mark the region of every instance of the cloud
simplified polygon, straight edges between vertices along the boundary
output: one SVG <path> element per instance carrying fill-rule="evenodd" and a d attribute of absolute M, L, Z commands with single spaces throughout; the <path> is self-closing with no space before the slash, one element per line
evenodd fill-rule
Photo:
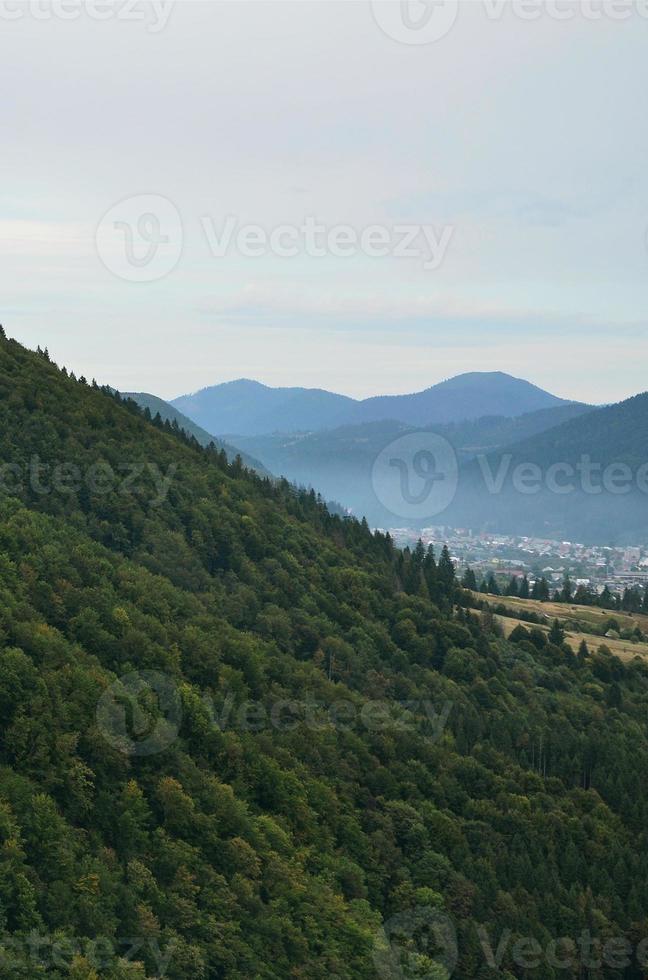
<path fill-rule="evenodd" d="M 73 255 L 90 254 L 93 240 L 87 228 L 77 223 L 61 223 L 31 220 L 11 219 L 0 221 L 0 253 L 9 256 L 48 256 L 54 258 L 60 257 L 62 251 Z"/>
<path fill-rule="evenodd" d="M 389 290 L 366 293 L 344 293 L 305 287 L 277 285 L 271 282 L 249 284 L 224 296 L 206 297 L 195 310 L 211 323 L 257 323 L 265 328 L 294 327 L 301 330 L 348 329 L 379 331 L 396 323 L 413 334 L 421 334 L 435 326 L 439 330 L 451 330 L 455 340 L 458 332 L 471 334 L 489 330 L 491 342 L 509 341 L 512 336 L 521 337 L 524 332 L 538 336 L 563 336 L 566 330 L 581 337 L 596 334 L 608 336 L 612 330 L 617 337 L 637 337 L 642 335 L 648 325 L 645 317 L 613 324 L 605 317 L 536 310 L 491 302 L 472 301 L 446 293 L 396 294 Z"/>

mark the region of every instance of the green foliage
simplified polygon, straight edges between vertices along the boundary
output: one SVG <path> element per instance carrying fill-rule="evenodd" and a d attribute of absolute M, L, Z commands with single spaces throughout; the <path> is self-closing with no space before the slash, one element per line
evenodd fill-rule
<path fill-rule="evenodd" d="M 315 495 L 262 479 L 112 395 L 68 378 L 50 361 L 5 340 L 0 343 L 0 446 L 4 462 L 19 466 L 0 500 L 0 931 L 9 976 L 123 980 L 160 976 L 175 978 L 375 978 L 382 923 L 425 906 L 449 917 L 458 931 L 459 977 L 489 976 L 475 930 L 548 939 L 594 927 L 603 935 L 631 934 L 648 907 L 645 774 L 648 763 L 648 670 L 640 661 L 625 666 L 606 651 L 576 657 L 523 629 L 510 642 L 486 632 L 471 612 L 458 607 L 454 568 L 447 551 L 394 551 L 389 537 L 328 512 Z M 129 675 L 151 671 L 167 680 L 179 702 L 178 725 L 161 752 L 138 752 L 164 713 L 163 699 L 145 691 L 130 703 L 123 693 Z M 150 463 L 128 487 L 116 480 L 100 489 L 85 477 L 94 466 L 130 477 L 133 467 Z M 79 467 L 78 487 L 41 492 L 57 465 Z M 434 977 L 441 969 L 422 945 L 409 957 L 414 967 Z M 111 719 L 122 717 L 130 752 L 111 733 Z M 15 477 L 27 473 L 38 456 L 40 483 Z M 97 710 L 118 689 L 110 715 Z M 501 969 L 515 974 L 508 952 Z M 171 474 L 162 495 L 158 475 Z"/>

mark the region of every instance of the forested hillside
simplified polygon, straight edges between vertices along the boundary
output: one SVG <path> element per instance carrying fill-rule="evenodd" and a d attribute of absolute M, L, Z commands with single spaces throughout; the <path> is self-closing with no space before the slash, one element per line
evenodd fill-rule
<path fill-rule="evenodd" d="M 316 497 L 261 478 L 166 426 L 148 421 L 137 407 L 64 373 L 48 359 L 3 338 L 0 342 L 0 726 L 0 977 L 127 980 L 145 978 L 359 978 L 528 976 L 514 940 L 533 937 L 544 951 L 553 937 L 627 937 L 633 951 L 648 934 L 648 810 L 644 788 L 648 766 L 648 667 L 641 661 L 625 666 L 604 652 L 579 657 L 532 634 L 514 643 L 502 640 L 492 622 L 464 609 L 448 554 L 396 552 L 387 536 L 372 536 L 366 525 L 329 514 Z M 578 955 L 566 967 L 543 955 L 534 977 L 587 976 Z M 500 972 L 484 950 L 485 935 L 499 958 Z M 621 976 L 625 971 L 608 966 L 590 975 Z M 624 975 L 644 976 L 636 962 Z"/>
<path fill-rule="evenodd" d="M 216 448 L 224 450 L 230 462 L 240 455 L 243 463 L 246 467 L 255 470 L 263 475 L 271 475 L 259 461 L 239 449 L 217 438 L 198 425 L 169 403 L 154 395 L 143 392 L 129 392 L 121 394 L 123 398 L 133 400 L 142 408 L 149 411 L 152 419 L 158 414 L 162 421 L 176 422 L 178 428 L 184 431 L 187 435 L 192 436 L 203 446 L 208 446 L 213 442 Z"/>

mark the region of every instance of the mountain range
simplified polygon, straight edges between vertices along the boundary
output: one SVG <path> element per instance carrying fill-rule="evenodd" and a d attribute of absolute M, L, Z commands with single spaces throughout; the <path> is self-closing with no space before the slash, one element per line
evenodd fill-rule
<path fill-rule="evenodd" d="M 412 426 L 458 422 L 489 416 L 514 416 L 568 404 L 566 400 L 555 396 L 530 383 L 500 372 L 478 373 L 464 374 L 437 384 L 421 392 L 406 395 L 380 396 L 360 400 L 318 389 L 294 388 L 272 388 L 255 381 L 239 380 L 206 388 L 193 394 L 180 396 L 171 402 L 173 406 L 209 432 L 229 436 L 318 431 L 342 426 L 389 420 Z"/>
<path fill-rule="evenodd" d="M 610 545 L 636 544 L 648 541 L 648 493 L 641 489 L 648 464 L 648 394 L 641 394 L 618 404 L 599 408 L 573 403 L 512 418 L 484 418 L 475 421 L 411 429 L 398 422 L 369 423 L 313 433 L 239 438 L 240 446 L 263 461 L 274 472 L 304 486 L 312 486 L 378 527 L 421 527 L 435 523 L 486 531 Z M 384 487 L 373 466 L 383 451 L 411 433 L 425 449 L 426 436 L 443 438 L 455 449 L 458 464 L 457 491 L 450 503 L 439 512 L 432 508 L 427 516 L 410 517 L 407 510 L 385 506 Z M 524 485 L 524 468 L 529 466 L 540 475 L 538 487 Z M 590 461 L 592 468 L 590 479 L 579 471 Z"/>
<path fill-rule="evenodd" d="M 554 465 L 575 467 L 581 459 L 590 458 L 597 467 L 629 466 L 634 474 L 643 466 L 648 429 L 648 396 L 639 396 L 616 405 L 599 408 L 561 399 L 528 383 L 498 372 L 464 374 L 413 395 L 373 398 L 360 401 L 308 389 L 273 389 L 248 381 L 216 386 L 177 400 L 195 421 L 208 417 L 213 432 L 222 427 L 240 430 L 230 437 L 238 448 L 276 475 L 312 488 L 378 527 L 417 526 L 433 523 L 602 544 L 637 543 L 648 539 L 647 498 L 634 481 L 624 492 L 590 491 L 577 481 L 571 492 L 557 492 L 546 485 L 546 476 Z M 425 518 L 415 518 L 385 505 L 383 487 L 373 468 L 378 455 L 396 440 L 413 432 L 436 434 L 449 442 L 456 452 L 459 466 L 458 488 L 449 505 Z M 514 483 L 520 466 L 540 467 L 543 484 L 529 494 Z M 493 494 L 483 473 L 505 473 L 502 485 Z"/>

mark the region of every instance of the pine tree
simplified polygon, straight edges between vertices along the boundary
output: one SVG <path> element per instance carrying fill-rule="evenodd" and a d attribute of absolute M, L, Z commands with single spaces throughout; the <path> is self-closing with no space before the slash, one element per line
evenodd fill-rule
<path fill-rule="evenodd" d="M 641 611 L 642 603 L 641 593 L 637 587 L 629 588 L 625 587 L 621 604 L 621 608 L 625 611 L 633 613 Z"/>
<path fill-rule="evenodd" d="M 518 588 L 518 581 L 517 576 L 513 575 L 510 580 L 506 593 L 507 596 L 518 597 L 519 593 Z"/>
<path fill-rule="evenodd" d="M 573 593 L 573 589 L 571 581 L 568 574 L 566 575 L 564 581 L 562 589 L 560 595 L 560 601 L 565 603 L 569 603 L 572 601 Z"/>
<path fill-rule="evenodd" d="M 550 643 L 556 646 L 561 646 L 565 639 L 565 633 L 560 624 L 557 618 L 554 621 L 548 635 L 548 639 Z"/>
<path fill-rule="evenodd" d="M 498 596 L 501 595 L 501 592 L 498 585 L 493 573 L 490 573 L 487 584 L 487 591 L 489 594 Z"/>
<path fill-rule="evenodd" d="M 455 567 L 446 544 L 444 546 L 439 560 L 438 569 L 439 583 L 444 595 L 449 598 L 453 596 L 456 583 L 455 572 Z"/>
<path fill-rule="evenodd" d="M 615 681 L 613 681 L 608 688 L 606 694 L 606 702 L 609 707 L 621 708 L 622 704 L 622 693 L 619 684 Z"/>
<path fill-rule="evenodd" d="M 606 609 L 612 609 L 616 608 L 616 603 L 613 595 L 607 584 L 606 584 L 599 598 L 598 605 Z"/>
<path fill-rule="evenodd" d="M 461 581 L 462 587 L 470 590 L 477 591 L 477 582 L 475 574 L 473 570 L 469 566 L 465 571 Z"/>
<path fill-rule="evenodd" d="M 421 539 L 419 539 L 412 555 L 412 559 L 417 568 L 422 569 L 425 556 L 425 549 L 423 543 Z"/>
<path fill-rule="evenodd" d="M 529 631 L 521 624 L 518 624 L 513 630 L 509 636 L 509 642 L 518 643 L 524 641 L 528 641 L 530 637 Z"/>
<path fill-rule="evenodd" d="M 438 599 L 438 571 L 435 559 L 433 546 L 429 545 L 427 549 L 423 563 L 423 574 L 431 599 L 436 602 Z"/>
<path fill-rule="evenodd" d="M 527 575 L 525 574 L 520 585 L 519 592 L 519 597 L 522 599 L 528 599 L 530 594 L 529 583 Z"/>
<path fill-rule="evenodd" d="M 592 605 L 592 597 L 589 588 L 583 585 L 579 585 L 575 593 L 573 602 L 578 605 Z"/>

